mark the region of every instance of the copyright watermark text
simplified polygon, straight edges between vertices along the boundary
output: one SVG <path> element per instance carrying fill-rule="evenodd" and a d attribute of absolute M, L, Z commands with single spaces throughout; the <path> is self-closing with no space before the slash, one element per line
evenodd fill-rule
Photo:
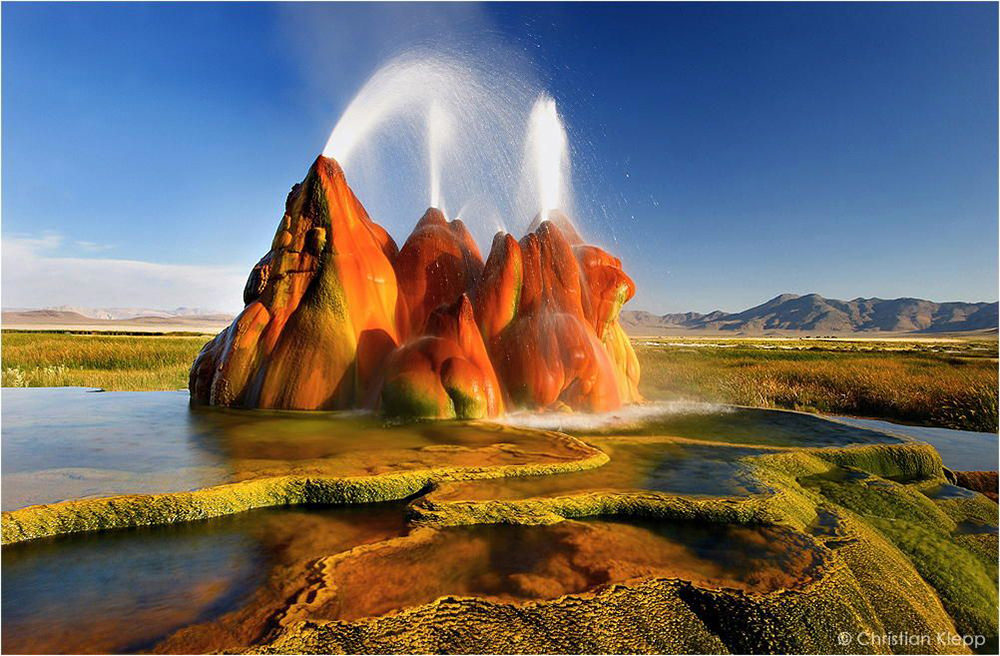
<path fill-rule="evenodd" d="M 844 647 L 854 645 L 865 647 L 916 647 L 949 646 L 954 647 L 963 646 L 971 648 L 983 647 L 986 640 L 984 635 L 965 635 L 948 632 L 937 632 L 932 634 L 899 632 L 893 633 L 849 632 L 845 631 L 838 634 L 837 641 L 838 645 Z"/>

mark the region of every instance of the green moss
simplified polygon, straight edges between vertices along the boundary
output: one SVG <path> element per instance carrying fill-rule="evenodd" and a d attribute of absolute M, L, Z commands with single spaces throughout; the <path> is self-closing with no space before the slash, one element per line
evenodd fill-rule
<path fill-rule="evenodd" d="M 487 417 L 487 406 L 485 398 L 466 394 L 462 389 L 453 386 L 445 388 L 447 393 L 451 400 L 456 416 L 461 419 L 480 419 Z"/>
<path fill-rule="evenodd" d="M 644 490 L 595 490 L 523 499 L 466 500 L 436 493 L 446 481 L 566 472 L 600 466 L 609 456 L 592 448 L 575 461 L 538 465 L 448 468 L 352 478 L 278 477 L 225 485 L 194 492 L 95 499 L 32 507 L 3 515 L 3 541 L 8 543 L 52 534 L 199 519 L 270 505 L 305 503 L 341 504 L 399 499 L 430 489 L 407 509 L 416 524 L 434 526 L 491 523 L 544 524 L 578 517 L 612 515 L 669 521 L 783 526 L 797 532 L 819 563 L 814 573 L 796 589 L 762 593 L 705 588 L 674 578 L 649 578 L 543 601 L 516 603 L 451 596 L 382 616 L 341 623 L 317 617 L 279 625 L 257 649 L 265 653 L 394 652 L 567 652 L 860 653 L 889 651 L 891 646 L 840 640 L 841 633 L 853 636 L 982 634 L 996 645 L 997 577 L 995 533 L 962 533 L 965 525 L 996 526 L 997 509 L 982 496 L 934 501 L 923 492 L 945 480 L 938 456 L 927 444 L 907 443 L 831 449 L 786 449 L 740 459 L 767 493 L 737 497 L 689 497 Z M 922 652 L 963 653 L 962 647 L 932 641 L 914 648 Z M 553 432 L 552 439 L 573 439 Z"/>
<path fill-rule="evenodd" d="M 390 473 L 364 477 L 302 477 L 288 476 L 264 478 L 228 484 L 187 492 L 88 499 L 34 506 L 2 513 L 2 543 L 7 544 L 62 534 L 119 528 L 174 523 L 222 516 L 264 507 L 299 504 L 322 504 L 333 505 L 377 502 L 403 499 L 427 488 L 436 481 L 542 475 L 579 471 L 603 465 L 609 458 L 601 452 L 589 449 L 579 459 L 558 462 L 472 467 L 444 467 L 436 469 Z"/>
<path fill-rule="evenodd" d="M 856 642 L 842 644 L 840 634 L 880 636 L 889 631 L 953 632 L 953 624 L 928 586 L 902 561 L 903 572 L 892 570 L 900 562 L 869 551 L 864 559 L 872 578 L 890 582 L 880 589 L 902 596 L 885 605 L 880 595 L 872 597 L 849 565 L 834 552 L 825 551 L 827 560 L 815 579 L 794 590 L 751 594 L 729 589 L 707 589 L 679 579 L 658 578 L 600 587 L 593 591 L 542 601 L 515 604 L 483 599 L 449 596 L 392 614 L 345 623 L 318 619 L 291 623 L 275 636 L 274 641 L 255 650 L 264 653 L 425 653 L 865 653 L 885 651 Z M 932 653 L 954 651 L 933 643 L 923 650 Z"/>
<path fill-rule="evenodd" d="M 983 635 L 994 648 L 997 644 L 997 611 L 998 605 L 996 560 L 991 567 L 952 539 L 950 533 L 908 521 L 885 518 L 868 518 L 869 522 L 904 552 L 920 574 L 937 592 L 952 618 L 960 634 Z"/>
<path fill-rule="evenodd" d="M 381 411 L 385 416 L 404 419 L 419 419 L 430 418 L 443 419 L 456 418 L 456 410 L 452 397 L 445 395 L 443 405 L 425 390 L 413 384 L 404 375 L 389 380 L 384 384 L 381 395 Z"/>
<path fill-rule="evenodd" d="M 462 525 L 486 523 L 525 524 L 550 524 L 564 519 L 609 515 L 691 521 L 722 522 L 738 524 L 758 524 L 773 523 L 781 517 L 774 512 L 771 498 L 758 497 L 736 498 L 692 498 L 654 492 L 605 491 L 601 492 L 583 492 L 560 496 L 510 500 L 460 501 L 435 501 L 433 495 L 423 497 L 411 504 L 411 512 L 415 521 L 437 525 Z"/>
<path fill-rule="evenodd" d="M 814 452 L 818 457 L 837 465 L 856 468 L 886 478 L 904 481 L 909 481 L 944 477 L 940 456 L 932 446 L 924 443 L 913 442 L 901 444 L 876 444 L 850 448 L 819 449 Z"/>
<path fill-rule="evenodd" d="M 837 469 L 828 474 L 803 479 L 802 484 L 809 486 L 815 486 L 823 497 L 832 502 L 862 515 L 894 518 L 914 522 L 931 524 L 947 531 L 954 530 L 955 524 L 933 501 L 913 487 L 906 486 L 855 470 Z"/>

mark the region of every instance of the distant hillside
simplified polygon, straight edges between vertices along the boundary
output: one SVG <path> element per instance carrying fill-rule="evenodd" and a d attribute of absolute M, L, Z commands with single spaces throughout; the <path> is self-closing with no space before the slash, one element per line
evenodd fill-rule
<path fill-rule="evenodd" d="M 62 309 L 54 308 L 45 309 L 3 309 L 0 324 L 3 328 L 43 330 L 67 330 L 78 329 L 85 330 L 159 332 L 180 331 L 191 331 L 211 333 L 218 332 L 232 321 L 232 315 L 221 313 L 208 313 L 204 314 L 155 311 L 151 314 L 138 314 L 124 313 L 127 317 L 111 319 L 93 315 L 99 313 L 87 308 Z"/>
<path fill-rule="evenodd" d="M 46 307 L 40 311 L 57 311 L 75 313 L 90 319 L 115 320 L 124 320 L 145 317 L 170 318 L 175 317 L 217 317 L 225 315 L 218 311 L 203 308 L 179 307 L 172 310 L 168 310 L 134 307 L 107 307 L 101 308 L 62 306 Z"/>
<path fill-rule="evenodd" d="M 762 304 L 739 313 L 726 313 L 719 311 L 703 314 L 694 312 L 657 315 L 646 312 L 622 311 L 622 324 L 629 333 L 644 335 L 686 331 L 719 332 L 754 335 L 791 331 L 825 334 L 864 332 L 933 333 L 998 330 L 998 303 L 935 302 L 912 298 L 885 299 L 873 298 L 858 298 L 848 301 L 825 298 L 817 294 L 804 295 L 782 294 Z"/>

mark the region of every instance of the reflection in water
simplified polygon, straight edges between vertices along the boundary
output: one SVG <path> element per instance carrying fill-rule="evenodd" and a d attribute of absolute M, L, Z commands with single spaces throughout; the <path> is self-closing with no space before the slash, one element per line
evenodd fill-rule
<path fill-rule="evenodd" d="M 998 434 L 941 428 L 904 425 L 880 420 L 845 417 L 838 417 L 838 419 L 853 426 L 891 432 L 900 435 L 931 444 L 939 453 L 945 466 L 955 470 L 963 471 L 996 470 Z"/>
<path fill-rule="evenodd" d="M 448 466 L 474 467 L 559 462 L 580 459 L 588 455 L 587 450 L 535 431 L 525 431 L 488 423 L 444 421 L 391 425 L 372 416 L 356 413 L 318 413 L 228 410 L 211 408 L 193 408 L 191 414 L 195 441 L 200 449 L 213 451 L 224 457 L 232 469 L 233 480 L 285 474 L 341 476 L 374 475 L 393 471 L 423 469 Z"/>
<path fill-rule="evenodd" d="M 203 522 L 87 534 L 3 547 L 2 615 L 4 653 L 89 653 L 128 652 L 150 648 L 167 634 L 183 626 L 216 618 L 253 600 L 258 608 L 268 592 L 282 592 L 276 586 L 293 583 L 290 566 L 403 533 L 403 508 L 397 504 L 327 510 L 264 510 Z M 249 623 L 241 628 L 245 635 L 262 629 Z"/>
<path fill-rule="evenodd" d="M 232 481 L 275 475 L 355 476 L 435 467 L 564 462 L 582 457 L 581 452 L 532 431 L 481 423 L 443 422 L 389 426 L 371 416 L 354 413 L 309 413 L 189 408 L 186 392 L 90 392 L 80 388 L 34 388 L 4 390 L 3 443 L 3 510 L 90 496 L 189 490 Z M 741 409 L 716 412 L 714 406 L 678 407 L 652 403 L 562 428 L 582 435 L 673 436 L 700 440 L 768 446 L 823 446 L 898 440 L 885 434 L 796 413 Z M 580 477 L 581 484 L 605 487 L 640 487 L 680 493 L 725 494 L 752 491 L 741 478 L 740 465 L 728 461 L 741 455 L 731 451 L 715 458 L 688 448 L 607 443 L 623 461 L 617 470 L 595 472 L 593 482 Z M 552 484 L 559 490 L 564 484 L 565 477 Z"/>
<path fill-rule="evenodd" d="M 598 518 L 543 526 L 495 525 L 407 529 L 402 503 L 366 507 L 269 509 L 198 523 L 79 535 L 8 546 L 3 549 L 3 647 L 6 652 L 117 652 L 144 649 L 171 652 L 235 651 L 266 640 L 283 624 L 306 618 L 358 619 L 425 603 L 446 595 L 475 596 L 507 602 L 547 599 L 646 576 L 680 578 L 699 585 L 759 592 L 798 587 L 815 577 L 823 557 L 809 537 L 781 528 Z M 87 495 L 180 490 L 271 475 L 362 476 L 402 470 L 569 462 L 595 453 L 580 442 L 536 431 L 485 423 L 445 422 L 388 426 L 370 416 L 350 413 L 306 413 L 189 408 L 185 393 L 93 393 L 78 389 L 5 390 L 3 488 L 5 509 Z M 899 441 L 890 435 L 795 413 L 737 409 L 725 412 L 670 412 L 619 424 L 603 421 L 579 426 L 586 441 L 610 455 L 609 465 L 576 473 L 446 483 L 433 493 L 439 500 L 516 499 L 600 490 L 647 490 L 695 496 L 743 495 L 765 492 L 743 460 L 783 446 L 821 446 Z M 836 467 L 825 476 L 869 478 L 868 474 Z M 959 494 L 950 485 L 926 492 L 937 499 Z M 812 531 L 837 533 L 836 521 L 819 521 Z"/>
<path fill-rule="evenodd" d="M 605 519 L 567 521 L 551 526 L 485 525 L 439 529 L 417 528 L 407 535 L 402 504 L 379 504 L 338 509 L 262 510 L 205 522 L 81 535 L 5 547 L 3 551 L 3 647 L 7 653 L 125 652 L 143 649 L 193 653 L 243 649 L 265 638 L 280 623 L 309 618 L 357 619 L 433 601 L 444 595 L 475 596 L 509 602 L 547 599 L 641 577 L 677 577 L 700 585 L 760 592 L 799 586 L 814 577 L 822 557 L 807 538 L 782 528 Z"/>
<path fill-rule="evenodd" d="M 70 498 L 127 493 L 146 493 L 193 489 L 213 484 L 226 476 L 225 463 L 215 455 L 190 447 L 187 392 L 126 392 L 104 393 L 77 388 L 4 388 L 2 428 L 3 451 L 2 468 L 3 511 L 38 503 L 50 503 Z"/>
<path fill-rule="evenodd" d="M 475 596 L 510 602 L 547 599 L 588 590 L 600 585 L 644 577 L 682 578 L 707 587 L 727 587 L 756 592 L 798 587 L 815 575 L 822 557 L 806 538 L 783 529 L 715 524 L 663 523 L 598 519 L 582 521 L 567 521 L 548 526 L 490 525 L 416 530 L 409 538 L 398 540 L 328 564 L 322 585 L 331 596 L 310 594 L 324 602 L 302 605 L 309 617 L 352 620 L 433 601 L 444 595 Z"/>
<path fill-rule="evenodd" d="M 189 408 L 186 392 L 89 392 L 80 388 L 8 389 L 4 393 L 3 440 L 3 510 L 10 510 L 30 505 L 91 496 L 182 491 L 229 482 L 276 475 L 325 476 L 357 476 L 449 466 L 464 467 L 568 462 L 592 455 L 588 449 L 535 432 L 494 425 L 463 422 L 444 422 L 388 426 L 373 417 L 355 413 L 318 413 L 228 410 L 215 408 Z"/>
<path fill-rule="evenodd" d="M 586 441 L 608 454 L 611 460 L 605 466 L 585 471 L 545 476 L 467 481 L 444 484 L 432 496 L 438 500 L 457 500 L 520 499 L 563 495 L 592 490 L 649 490 L 694 496 L 741 496 L 768 491 L 749 474 L 749 468 L 739 459 L 767 453 L 767 450 L 723 445 L 713 446 L 641 437 L 591 438 Z"/>
<path fill-rule="evenodd" d="M 922 490 L 925 495 L 932 499 L 939 500 L 949 499 L 968 498 L 976 497 L 977 493 L 971 490 L 951 484 L 943 483 Z"/>

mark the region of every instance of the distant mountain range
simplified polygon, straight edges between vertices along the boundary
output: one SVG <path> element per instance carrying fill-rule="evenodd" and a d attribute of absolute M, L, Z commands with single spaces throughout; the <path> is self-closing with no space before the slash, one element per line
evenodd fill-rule
<path fill-rule="evenodd" d="M 3 308 L 3 313 L 14 312 L 38 312 L 56 313 L 52 316 L 59 316 L 59 312 L 69 315 L 79 315 L 86 319 L 115 320 L 123 320 L 147 317 L 167 318 L 176 317 L 218 317 L 225 316 L 231 319 L 232 315 L 209 309 L 193 307 L 179 307 L 172 310 L 155 309 L 136 307 L 112 307 L 100 308 L 69 306 L 64 305 L 41 308 Z"/>
<path fill-rule="evenodd" d="M 875 298 L 858 298 L 848 301 L 825 298 L 817 294 L 799 295 L 783 294 L 753 308 L 737 313 L 716 311 L 705 314 L 693 312 L 658 315 L 642 311 L 622 311 L 620 320 L 627 332 L 633 335 L 712 333 L 750 336 L 787 333 L 826 334 L 867 333 L 906 333 L 997 332 L 1000 316 L 997 303 L 936 302 L 912 298 L 885 299 Z M 232 314 L 199 308 L 182 307 L 171 310 L 140 308 L 96 308 L 60 306 L 40 309 L 20 308 L 3 308 L 2 323 L 5 327 L 60 326 L 89 326 L 108 329 L 147 326 L 164 328 L 198 326 L 215 330 L 222 328 L 234 318 Z"/>
<path fill-rule="evenodd" d="M 935 302 L 913 298 L 884 299 L 876 298 L 858 298 L 848 301 L 825 298 L 817 294 L 802 295 L 782 294 L 762 304 L 738 313 L 716 311 L 706 314 L 693 312 L 656 315 L 648 312 L 622 311 L 621 320 L 627 332 L 634 335 L 648 335 L 691 332 L 717 332 L 748 335 L 779 334 L 786 331 L 819 334 L 835 334 L 865 332 L 934 333 L 977 331 L 998 331 L 998 303 Z"/>
<path fill-rule="evenodd" d="M 144 308 L 92 308 L 60 306 L 41 309 L 21 308 L 4 308 L 0 322 L 4 328 L 27 329 L 48 329 L 129 330 L 154 331 L 189 330 L 216 332 L 230 323 L 234 315 L 197 308 L 178 308 L 174 310 L 160 310 Z"/>

